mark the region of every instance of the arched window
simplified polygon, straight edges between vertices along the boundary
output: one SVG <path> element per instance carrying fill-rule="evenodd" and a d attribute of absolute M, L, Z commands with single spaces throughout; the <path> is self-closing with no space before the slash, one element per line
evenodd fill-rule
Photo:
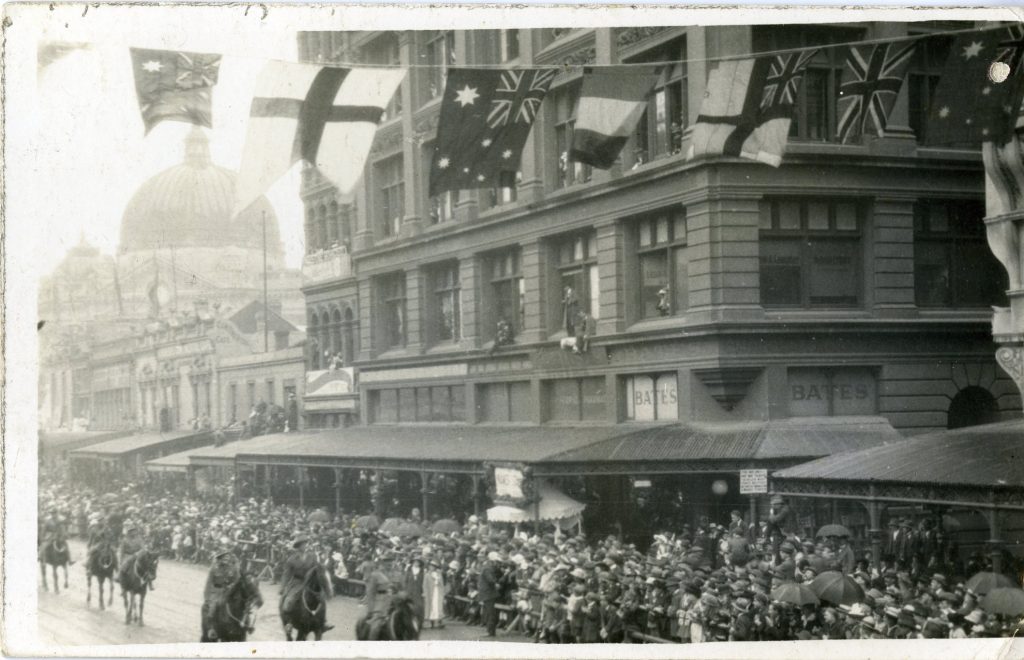
<path fill-rule="evenodd" d="M 351 365 L 354 360 L 355 348 L 354 313 L 350 307 L 346 307 L 342 327 L 342 354 L 346 365 Z"/>
<path fill-rule="evenodd" d="M 332 315 L 332 322 L 330 330 L 330 348 L 332 356 L 342 352 L 341 323 L 342 318 L 341 313 L 338 309 L 334 309 Z"/>
<path fill-rule="evenodd" d="M 991 423 L 999 420 L 999 407 L 993 395 L 987 390 L 978 386 L 968 386 L 958 392 L 951 402 L 947 414 L 947 429 L 954 429 Z"/>
<path fill-rule="evenodd" d="M 305 231 L 306 253 L 311 253 L 319 247 L 316 240 L 315 209 L 311 207 L 306 209 L 306 217 L 304 229 Z"/>
<path fill-rule="evenodd" d="M 319 346 L 318 334 L 319 330 L 319 320 L 317 315 L 314 311 L 311 315 L 307 336 L 308 337 L 309 355 L 309 363 L 311 371 L 320 369 L 320 356 L 321 352 Z"/>
<path fill-rule="evenodd" d="M 317 208 L 319 247 L 322 249 L 326 249 L 330 247 L 330 243 L 328 241 L 328 221 L 326 207 L 321 203 Z"/>
<path fill-rule="evenodd" d="M 327 225 L 328 241 L 327 247 L 334 247 L 339 240 L 339 227 L 338 229 L 339 220 L 338 205 L 336 201 L 332 200 L 328 206 L 328 221 Z"/>

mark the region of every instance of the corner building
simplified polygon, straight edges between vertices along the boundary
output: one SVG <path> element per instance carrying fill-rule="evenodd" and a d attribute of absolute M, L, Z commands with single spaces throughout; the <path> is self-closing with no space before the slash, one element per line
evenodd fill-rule
<path fill-rule="evenodd" d="M 844 49 L 819 50 L 803 79 L 786 156 L 779 169 L 731 157 L 687 162 L 685 155 L 714 58 L 794 47 L 834 44 L 963 28 L 956 22 L 760 26 L 300 33 L 300 58 L 323 63 L 435 65 L 410 69 L 377 134 L 363 180 L 350 197 L 339 196 L 311 167 L 304 172 L 307 254 L 303 272 L 309 330 L 308 373 L 326 370 L 325 358 L 339 353 L 356 374 L 357 393 L 307 414 L 307 425 L 379 434 L 388 426 L 452 426 L 452 433 L 486 442 L 494 427 L 615 427 L 624 436 L 534 467 L 590 503 L 680 499 L 690 514 L 728 519 L 728 507 L 747 508 L 739 492 L 739 469 L 781 467 L 848 449 L 844 428 L 880 429 L 867 444 L 1012 417 L 1022 408 L 1018 391 L 993 360 L 989 306 L 1005 303 L 1006 275 L 985 244 L 983 166 L 979 149 L 926 148 L 923 142 L 928 105 L 953 38 L 922 41 L 883 136 L 843 146 L 834 139 Z M 429 169 L 447 66 L 563 64 L 527 141 L 516 186 L 427 196 Z M 665 69 L 649 98 L 646 114 L 611 171 L 596 170 L 567 160 L 584 65 L 681 61 Z M 596 323 L 588 351 L 580 356 L 559 347 L 566 334 L 562 298 L 567 285 Z M 494 346 L 499 319 L 512 325 L 513 343 Z M 753 516 L 767 504 L 751 499 Z M 743 446 L 744 432 L 761 439 Z"/>

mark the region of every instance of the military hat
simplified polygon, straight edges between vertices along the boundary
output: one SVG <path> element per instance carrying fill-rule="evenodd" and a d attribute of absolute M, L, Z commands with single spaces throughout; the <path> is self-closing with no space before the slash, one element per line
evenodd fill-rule
<path fill-rule="evenodd" d="M 299 534 L 292 540 L 291 545 L 292 548 L 298 548 L 303 545 L 309 542 L 309 537 L 304 534 Z"/>

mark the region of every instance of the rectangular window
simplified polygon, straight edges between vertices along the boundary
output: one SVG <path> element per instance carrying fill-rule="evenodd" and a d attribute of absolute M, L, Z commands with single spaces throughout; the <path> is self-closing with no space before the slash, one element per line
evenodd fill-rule
<path fill-rule="evenodd" d="M 377 219 L 384 236 L 397 236 L 400 231 L 402 220 L 404 216 L 404 171 L 403 158 L 400 154 L 379 161 L 374 166 L 374 176 L 376 184 L 378 206 Z"/>
<path fill-rule="evenodd" d="M 630 376 L 625 379 L 626 419 L 637 421 L 678 420 L 677 374 L 669 372 L 664 374 Z"/>
<path fill-rule="evenodd" d="M 842 368 L 801 368 L 788 368 L 788 388 L 789 412 L 792 417 L 829 416 L 857 416 L 877 414 L 876 377 L 873 369 L 860 367 Z"/>
<path fill-rule="evenodd" d="M 932 35 L 927 38 L 918 40 L 913 54 L 907 79 L 909 125 L 914 132 L 919 143 L 924 143 L 926 139 L 927 119 L 937 85 L 953 42 L 953 37 Z"/>
<path fill-rule="evenodd" d="M 496 338 L 498 323 L 503 322 L 508 324 L 512 334 L 506 339 L 511 340 L 525 328 L 525 284 L 521 269 L 521 252 L 518 246 L 487 254 L 482 259 L 485 287 L 482 293 L 483 329 L 485 338 Z"/>
<path fill-rule="evenodd" d="M 647 98 L 647 107 L 634 135 L 632 155 L 633 168 L 659 158 L 677 154 L 681 151 L 683 134 L 688 124 L 688 102 L 687 71 L 686 58 L 686 43 L 684 37 L 629 59 L 630 63 L 674 61 L 674 66 L 662 68 L 654 87 Z"/>
<path fill-rule="evenodd" d="M 379 319 L 380 331 L 378 336 L 381 348 L 385 349 L 404 346 L 406 341 L 406 329 L 405 325 L 406 311 L 405 286 L 405 274 L 400 272 L 380 277 L 377 282 L 377 295 L 379 302 Z"/>
<path fill-rule="evenodd" d="M 446 191 L 435 196 L 426 198 L 427 219 L 428 225 L 435 225 L 453 221 L 455 217 L 455 207 L 459 200 L 459 191 Z M 429 178 L 434 149 L 434 142 L 424 144 L 422 151 L 423 175 L 421 188 L 425 196 L 429 193 Z"/>
<path fill-rule="evenodd" d="M 426 308 L 428 327 L 427 344 L 449 341 L 458 341 L 461 336 L 461 295 L 458 262 L 448 262 L 443 264 L 433 266 L 426 269 L 429 300 Z"/>
<path fill-rule="evenodd" d="M 560 300 L 562 305 L 560 317 L 552 319 L 551 330 L 563 329 L 571 335 L 568 325 L 574 325 L 577 321 L 576 315 L 581 312 L 597 320 L 600 315 L 600 299 L 599 276 L 597 261 L 597 242 L 595 229 L 553 239 L 551 243 L 555 274 L 554 279 L 558 286 L 554 300 Z"/>
<path fill-rule="evenodd" d="M 364 49 L 364 59 L 366 65 L 388 65 L 395 66 L 400 64 L 399 44 L 397 34 L 393 32 L 387 32 L 374 40 Z M 395 92 L 379 123 L 387 122 L 399 116 L 402 111 L 401 89 Z"/>
<path fill-rule="evenodd" d="M 500 48 L 501 60 L 504 62 L 518 58 L 520 52 L 519 33 L 518 29 L 500 30 Z"/>
<path fill-rule="evenodd" d="M 579 81 L 562 86 L 550 92 L 554 115 L 555 169 L 557 173 L 556 188 L 561 188 L 589 181 L 592 173 L 591 166 L 569 160 L 569 153 L 572 143 L 572 135 L 575 122 L 580 88 Z"/>
<path fill-rule="evenodd" d="M 688 267 L 686 209 L 674 209 L 636 220 L 634 230 L 636 239 L 639 271 L 639 299 L 642 318 L 651 318 L 684 313 L 688 307 Z"/>
<path fill-rule="evenodd" d="M 427 65 L 425 76 L 425 85 L 421 93 L 421 102 L 425 103 L 443 94 L 449 66 L 455 63 L 454 31 L 437 31 L 428 38 L 421 52 L 421 63 Z"/>
<path fill-rule="evenodd" d="M 256 391 L 255 382 L 250 381 L 247 383 L 247 387 L 248 403 L 250 408 L 254 407 L 257 403 L 256 396 Z"/>
<path fill-rule="evenodd" d="M 809 63 L 798 91 L 793 120 L 790 129 L 790 137 L 812 141 L 835 141 L 837 124 L 837 101 L 839 97 L 839 88 L 846 50 L 841 48 L 820 48 Z M 820 46 L 855 41 L 863 37 L 865 31 L 860 28 L 842 28 L 822 26 L 769 25 L 752 27 L 753 52 L 761 52 Z"/>
<path fill-rule="evenodd" d="M 266 391 L 266 402 L 271 405 L 275 405 L 275 379 L 267 379 L 265 383 Z"/>
<path fill-rule="evenodd" d="M 532 407 L 530 399 L 530 382 L 513 382 L 511 383 L 491 383 L 483 384 L 478 387 L 477 404 L 479 417 L 482 422 L 527 422 L 531 420 Z"/>
<path fill-rule="evenodd" d="M 981 202 L 969 201 L 922 201 L 915 205 L 914 263 L 915 303 L 922 307 L 986 307 L 994 305 L 1006 305 L 1006 291 L 1009 285 L 1006 272 L 988 248 L 984 220 L 985 209 Z"/>
<path fill-rule="evenodd" d="M 398 391 L 394 389 L 376 390 L 374 399 L 376 404 L 375 408 L 374 421 L 377 423 L 396 423 L 399 421 L 398 412 Z"/>
<path fill-rule="evenodd" d="M 785 200 L 768 200 L 762 204 L 760 227 L 760 292 L 762 306 L 801 307 L 854 307 L 862 304 L 862 244 L 860 228 L 862 224 L 862 207 L 857 201 Z"/>
<path fill-rule="evenodd" d="M 589 421 L 599 421 L 605 418 L 607 407 L 607 399 L 605 391 L 605 379 L 601 377 L 588 377 L 584 378 L 549 380 L 546 385 L 548 410 L 547 411 L 547 421 L 558 422 Z"/>
<path fill-rule="evenodd" d="M 403 388 L 398 390 L 398 421 L 404 423 L 413 422 L 417 420 L 416 390 L 413 388 Z"/>

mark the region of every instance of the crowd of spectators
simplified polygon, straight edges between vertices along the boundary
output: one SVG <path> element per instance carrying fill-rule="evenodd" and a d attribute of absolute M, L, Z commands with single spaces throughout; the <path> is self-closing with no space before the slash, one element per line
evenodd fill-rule
<path fill-rule="evenodd" d="M 873 639 L 995 637 L 1019 634 L 1020 614 L 1012 615 L 987 606 L 984 595 L 1002 584 L 1012 587 L 1022 565 L 1007 555 L 1004 575 L 987 573 L 992 568 L 989 556 L 978 553 L 964 559 L 916 549 L 907 561 L 890 542 L 880 562 L 873 566 L 841 537 L 802 538 L 746 523 L 736 511 L 729 526 L 706 522 L 656 534 L 644 551 L 615 537 L 594 539 L 553 529 L 535 534 L 503 527 L 469 516 L 464 523 L 421 521 L 415 509 L 396 533 L 377 530 L 380 522 L 367 516 L 337 515 L 254 499 L 233 502 L 228 488 L 199 499 L 151 492 L 142 484 L 126 483 L 112 492 L 98 493 L 57 480 L 40 483 L 40 516 L 61 518 L 72 535 L 86 536 L 91 525 L 132 522 L 142 529 L 150 547 L 175 560 L 204 563 L 226 547 L 237 553 L 245 570 L 266 580 L 276 581 L 296 535 L 304 534 L 334 580 L 338 595 L 359 596 L 367 558 L 423 607 L 423 572 L 443 584 L 445 616 L 484 626 L 491 633 L 524 636 L 543 643 L 690 642 L 825 639 Z M 895 540 L 910 521 L 898 521 L 890 540 Z M 819 575 L 834 585 L 828 590 Z"/>

